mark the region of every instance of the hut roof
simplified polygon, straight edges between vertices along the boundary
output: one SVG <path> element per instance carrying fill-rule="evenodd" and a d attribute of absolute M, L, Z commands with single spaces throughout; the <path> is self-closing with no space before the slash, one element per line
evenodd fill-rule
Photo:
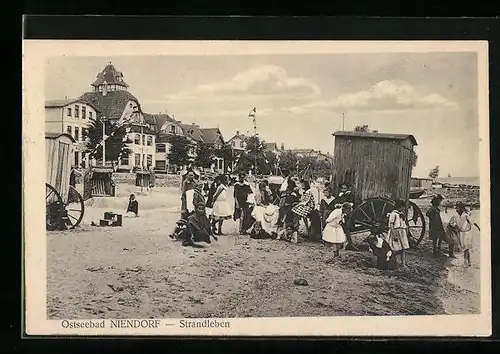
<path fill-rule="evenodd" d="M 385 139 L 396 140 L 401 140 L 410 139 L 414 145 L 418 145 L 414 136 L 409 134 L 403 134 L 381 133 L 360 132 L 348 131 L 338 131 L 332 134 L 334 136 L 357 137 L 360 138 Z"/>
<path fill-rule="evenodd" d="M 46 132 L 45 135 L 46 138 L 51 139 L 56 139 L 62 136 L 64 136 L 70 138 L 73 143 L 77 141 L 70 135 L 65 133 L 56 133 Z"/>

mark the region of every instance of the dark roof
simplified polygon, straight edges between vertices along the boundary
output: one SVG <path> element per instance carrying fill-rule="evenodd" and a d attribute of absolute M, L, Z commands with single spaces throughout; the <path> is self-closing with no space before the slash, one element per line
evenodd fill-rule
<path fill-rule="evenodd" d="M 122 72 L 117 71 L 114 66 L 110 62 L 103 70 L 102 72 L 98 73 L 97 78 L 92 84 L 92 86 L 96 87 L 105 83 L 110 84 L 118 85 L 128 87 L 128 86 L 123 80 L 123 76 Z"/>
<path fill-rule="evenodd" d="M 359 132 L 349 131 L 338 131 L 332 134 L 334 136 L 339 136 L 354 137 L 365 138 L 384 139 L 401 140 L 410 139 L 414 145 L 418 145 L 413 135 L 407 134 L 401 134 L 379 133 Z"/>
<path fill-rule="evenodd" d="M 191 138 L 196 141 L 200 142 L 204 142 L 204 136 L 202 131 L 198 125 L 193 124 L 189 125 L 190 124 L 180 124 L 180 125 L 183 130 L 185 135 Z"/>
<path fill-rule="evenodd" d="M 45 107 L 48 108 L 58 108 L 63 107 L 69 105 L 73 103 L 81 103 L 86 104 L 91 106 L 96 110 L 98 111 L 97 107 L 96 107 L 90 102 L 80 97 L 80 98 L 71 99 L 57 100 L 46 100 L 45 103 Z"/>
<path fill-rule="evenodd" d="M 219 129 L 217 128 L 204 128 L 200 129 L 201 132 L 203 137 L 203 141 L 208 144 L 212 144 L 216 142 L 216 141 L 219 136 L 222 138 L 222 136 Z"/>
<path fill-rule="evenodd" d="M 64 136 L 70 138 L 73 143 L 76 142 L 74 138 L 70 135 L 65 133 L 54 133 L 46 132 L 45 134 L 45 138 L 50 139 L 56 139 L 62 136 Z"/>
<path fill-rule="evenodd" d="M 234 139 L 238 138 L 242 140 L 245 140 L 247 137 L 243 134 L 235 134 L 233 137 L 228 140 L 228 142 L 233 140 Z"/>
<path fill-rule="evenodd" d="M 140 110 L 139 102 L 136 97 L 127 91 L 119 90 L 117 91 L 108 91 L 105 97 L 101 92 L 88 92 L 83 94 L 80 98 L 88 102 L 98 109 L 105 117 L 111 120 L 116 120 L 120 119 L 122 115 L 129 100 L 132 100 L 136 102 Z"/>
<path fill-rule="evenodd" d="M 155 133 L 156 135 L 156 131 L 151 129 L 147 126 L 142 126 L 142 130 L 140 125 L 132 125 L 131 124 L 129 133 L 141 133 L 154 135 Z"/>
<path fill-rule="evenodd" d="M 145 120 L 150 124 L 154 124 L 156 126 L 156 130 L 159 131 L 166 121 L 172 122 L 176 122 L 175 119 L 174 119 L 167 114 L 154 114 L 144 113 Z"/>

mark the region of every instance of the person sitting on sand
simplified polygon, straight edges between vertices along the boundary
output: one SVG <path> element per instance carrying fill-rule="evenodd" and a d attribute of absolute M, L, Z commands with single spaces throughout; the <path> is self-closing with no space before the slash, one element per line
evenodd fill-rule
<path fill-rule="evenodd" d="M 262 227 L 262 225 L 260 221 L 255 221 L 252 227 L 252 229 L 250 233 L 250 238 L 255 239 L 271 239 L 276 238 L 277 235 L 273 233 L 274 234 L 271 234 L 265 231 Z"/>
<path fill-rule="evenodd" d="M 382 237 L 383 231 L 382 229 L 373 228 L 370 235 L 367 240 L 370 248 L 373 253 L 377 258 L 377 269 L 382 270 L 397 270 L 397 261 L 389 245 L 386 240 Z"/>
<path fill-rule="evenodd" d="M 443 240 L 446 240 L 444 226 L 440 215 L 441 211 L 439 207 L 443 199 L 444 198 L 440 195 L 431 198 L 431 206 L 426 214 L 429 220 L 429 237 L 433 243 L 433 252 L 435 256 L 441 252 L 441 245 Z M 453 255 L 453 244 L 449 243 L 449 252 L 451 258 Z"/>
<path fill-rule="evenodd" d="M 126 214 L 125 216 L 132 217 L 138 217 L 138 202 L 135 198 L 135 194 L 131 194 L 129 198 L 129 202 L 127 207 Z"/>
<path fill-rule="evenodd" d="M 471 266 L 470 253 L 473 247 L 473 241 L 471 229 L 473 224 L 480 232 L 480 229 L 478 225 L 470 219 L 470 215 L 465 206 L 461 201 L 456 204 L 456 214 L 450 219 L 449 223 L 449 227 L 455 229 L 459 234 L 460 246 L 464 253 L 464 264 L 467 266 Z"/>
<path fill-rule="evenodd" d="M 277 236 L 276 239 L 278 240 L 282 240 L 291 242 L 296 244 L 298 241 L 298 231 L 291 225 L 286 225 L 286 227 L 277 232 Z"/>
<path fill-rule="evenodd" d="M 197 246 L 197 243 L 204 242 L 210 244 L 211 242 L 210 238 L 213 237 L 217 242 L 217 238 L 213 234 L 211 226 L 205 212 L 205 203 L 198 203 L 196 207 L 196 212 L 189 216 L 187 220 L 188 237 L 183 241 L 182 246 Z"/>

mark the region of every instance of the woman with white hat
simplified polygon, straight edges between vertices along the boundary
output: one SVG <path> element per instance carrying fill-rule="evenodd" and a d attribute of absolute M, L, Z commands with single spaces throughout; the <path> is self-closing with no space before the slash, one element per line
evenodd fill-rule
<path fill-rule="evenodd" d="M 352 209 L 352 203 L 347 203 L 339 204 L 335 205 L 335 208 L 329 215 L 326 219 L 322 238 L 325 243 L 332 248 L 334 253 L 334 257 L 340 257 L 340 252 L 344 247 L 345 243 L 347 239 L 344 231 L 342 225 L 345 221 L 345 215 L 350 213 Z"/>

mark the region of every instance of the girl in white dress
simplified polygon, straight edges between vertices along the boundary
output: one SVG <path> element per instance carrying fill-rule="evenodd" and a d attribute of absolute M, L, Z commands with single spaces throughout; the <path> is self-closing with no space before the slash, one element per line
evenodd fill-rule
<path fill-rule="evenodd" d="M 464 264 L 467 266 L 471 266 L 470 253 L 473 247 L 473 242 L 471 228 L 472 230 L 472 223 L 479 230 L 480 230 L 479 226 L 475 222 L 471 221 L 469 213 L 465 206 L 461 201 L 456 204 L 456 214 L 451 218 L 449 222 L 449 226 L 455 229 L 459 232 L 460 246 L 464 253 Z"/>
<path fill-rule="evenodd" d="M 346 236 L 342 227 L 344 220 L 345 215 L 351 211 L 352 205 L 349 203 L 335 205 L 335 208 L 329 215 L 326 219 L 322 238 L 325 243 L 333 249 L 334 253 L 334 257 L 340 257 L 340 250 L 343 249 L 346 241 Z"/>
<path fill-rule="evenodd" d="M 217 235 L 222 235 L 222 227 L 223 221 L 231 218 L 232 214 L 231 206 L 230 206 L 227 194 L 228 187 L 227 179 L 222 175 L 218 177 L 220 183 L 214 195 L 213 199 L 212 216 L 213 220 L 218 221 L 218 230 Z"/>
<path fill-rule="evenodd" d="M 405 202 L 402 200 L 397 200 L 395 205 L 395 209 L 389 214 L 389 219 L 388 223 L 389 231 L 386 237 L 386 241 L 390 246 L 392 251 L 396 254 L 400 254 L 401 263 L 401 267 L 406 268 L 406 256 L 405 252 L 409 247 L 409 242 L 407 232 L 407 227 L 404 213 L 405 209 Z"/>

